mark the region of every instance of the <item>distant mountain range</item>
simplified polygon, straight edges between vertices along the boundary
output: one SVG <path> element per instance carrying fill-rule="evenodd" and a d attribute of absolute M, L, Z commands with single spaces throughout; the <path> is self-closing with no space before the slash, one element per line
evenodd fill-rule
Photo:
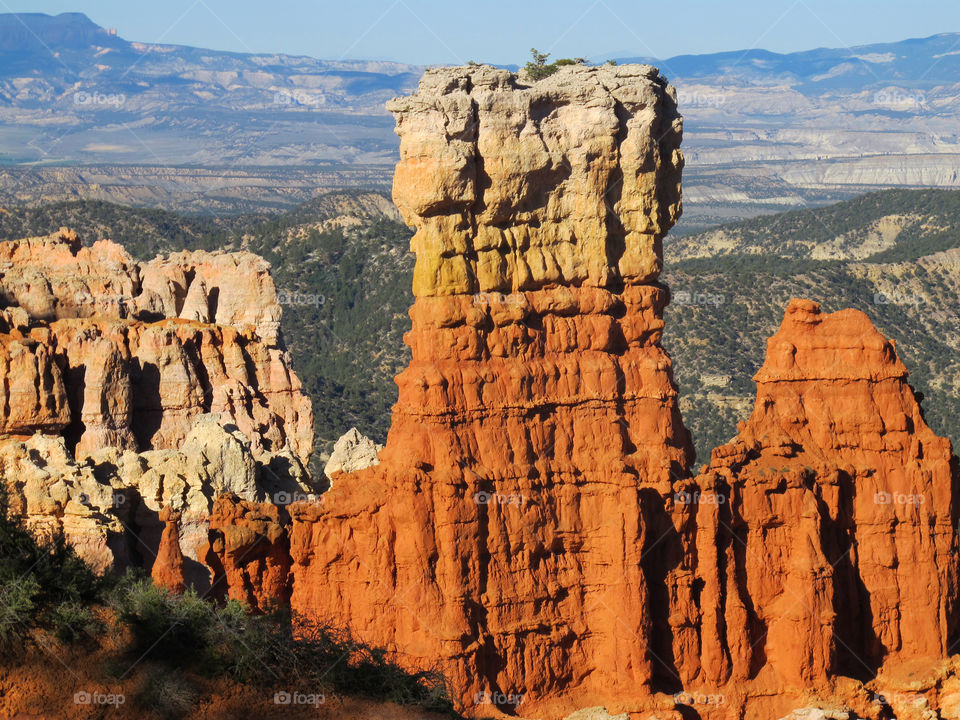
<path fill-rule="evenodd" d="M 355 183 L 384 187 L 389 181 L 398 146 L 391 118 L 383 108 L 384 100 L 414 89 L 423 67 L 375 61 L 328 61 L 278 54 L 246 54 L 126 41 L 78 13 L 51 16 L 37 13 L 0 15 L 0 164 L 11 166 L 0 180 L 5 197 L 28 203 L 18 186 L 42 188 L 43 199 L 84 197 L 162 205 L 174 197 L 179 207 L 202 209 L 203 198 L 218 193 L 231 199 L 223 207 L 250 208 L 279 171 L 295 168 L 309 178 L 339 172 L 331 181 L 315 180 L 322 187 Z M 655 59 L 641 57 L 618 60 L 656 63 L 677 87 L 686 127 L 686 216 L 679 232 L 688 232 L 727 220 L 842 199 L 869 190 L 894 186 L 960 187 L 960 34 L 843 49 L 822 49 L 786 54 L 755 50 Z M 108 170 L 98 169 L 96 189 L 72 182 L 59 191 L 56 180 L 23 168 L 27 165 L 172 166 L 149 188 L 150 170 L 118 171 L 115 183 Z M 245 173 L 225 172 L 222 184 L 209 176 L 208 168 L 243 169 Z M 287 193 L 291 204 L 305 199 L 300 191 Z M 344 167 L 364 170 L 345 174 Z M 196 168 L 206 169 L 199 181 Z"/>
<path fill-rule="evenodd" d="M 816 205 L 872 190 L 890 187 L 960 187 L 960 33 L 946 33 L 927 38 L 841 49 L 822 49 L 786 54 L 755 50 L 675 57 L 660 61 L 642 57 L 624 60 L 657 63 L 679 90 L 680 105 L 685 118 L 685 150 L 687 157 L 685 196 L 696 217 L 686 218 L 686 230 L 765 211 Z"/>
<path fill-rule="evenodd" d="M 698 80 L 726 78 L 732 82 L 756 84 L 788 84 L 806 95 L 817 95 L 827 90 L 855 92 L 867 89 L 882 89 L 891 85 L 930 90 L 946 85 L 955 85 L 960 77 L 960 33 L 943 33 L 928 38 L 867 45 L 846 49 L 819 49 L 783 54 L 757 49 L 698 55 L 681 55 L 664 60 L 646 57 L 619 58 L 618 62 L 637 62 L 655 64 L 671 77 Z"/>
<path fill-rule="evenodd" d="M 395 63 L 356 61 L 322 61 L 305 57 L 232 53 L 180 46 L 129 42 L 94 24 L 84 14 L 72 13 L 53 17 L 41 14 L 0 14 L 0 162 L 232 165 L 312 165 L 328 161 L 392 164 L 397 144 L 383 102 L 414 87 L 423 69 Z"/>

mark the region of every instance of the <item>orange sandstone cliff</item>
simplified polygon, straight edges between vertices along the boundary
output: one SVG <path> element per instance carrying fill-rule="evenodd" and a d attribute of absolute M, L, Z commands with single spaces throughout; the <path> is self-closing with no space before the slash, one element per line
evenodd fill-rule
<path fill-rule="evenodd" d="M 754 414 L 696 477 L 689 476 L 690 444 L 678 412 L 669 359 L 659 344 L 668 292 L 658 282 L 661 240 L 679 214 L 681 124 L 672 91 L 652 67 L 571 67 L 535 84 L 488 66 L 429 70 L 415 95 L 391 103 L 402 142 L 393 195 L 416 235 L 410 366 L 397 378 L 400 393 L 387 443 L 376 466 L 338 476 L 321 502 L 294 504 L 290 540 L 293 610 L 352 631 L 362 641 L 386 648 L 408 668 L 443 670 L 467 714 L 557 718 L 597 705 L 632 718 L 949 717 L 960 696 L 950 655 L 957 637 L 957 476 L 950 444 L 928 429 L 893 346 L 856 310 L 824 315 L 815 303 L 794 300 L 768 349 Z"/>
<path fill-rule="evenodd" d="M 906 664 L 926 672 L 958 647 L 957 476 L 950 444 L 928 428 L 893 345 L 878 333 L 864 314 L 853 309 L 826 315 L 815 302 L 793 300 L 777 333 L 769 340 L 766 360 L 756 376 L 757 398 L 753 413 L 730 444 L 717 448 L 699 476 L 679 489 L 673 497 L 680 545 L 675 548 L 678 565 L 669 575 L 676 603 L 673 643 L 676 669 L 686 688 L 729 688 L 727 695 L 749 705 L 762 695 L 778 691 L 782 696 L 762 704 L 785 715 L 797 690 L 829 691 L 839 677 L 870 681 L 883 666 L 892 674 Z M 858 694 L 849 688 L 840 693 L 852 703 Z"/>
<path fill-rule="evenodd" d="M 61 533 L 96 570 L 139 564 L 176 589 L 179 576 L 206 592 L 216 571 L 204 563 L 215 497 L 228 491 L 250 501 L 262 501 L 277 493 L 307 490 L 305 466 L 313 445 L 312 411 L 278 336 L 280 310 L 267 262 L 249 253 L 179 253 L 138 264 L 122 247 L 106 240 L 84 247 L 75 233 L 65 229 L 49 237 L 0 242 L 0 474 L 10 494 L 10 507 L 41 538 Z"/>
<path fill-rule="evenodd" d="M 527 87 L 512 73 L 487 67 L 428 70 L 416 95 L 391 103 L 402 144 L 393 197 L 408 223 L 416 227 L 410 366 L 398 377 L 399 399 L 380 465 L 337 477 L 321 504 L 301 504 L 292 511 L 293 610 L 349 628 L 364 642 L 388 648 L 413 668 L 440 665 L 464 706 L 528 712 L 543 707 L 583 707 L 648 687 L 657 673 L 653 634 L 668 618 L 667 596 L 645 578 L 645 553 L 665 541 L 652 528 L 666 525 L 662 500 L 685 471 L 693 453 L 679 414 L 669 358 L 660 345 L 667 291 L 656 282 L 661 263 L 660 241 L 680 213 L 681 125 L 672 88 L 649 66 L 586 68 L 577 65 Z"/>

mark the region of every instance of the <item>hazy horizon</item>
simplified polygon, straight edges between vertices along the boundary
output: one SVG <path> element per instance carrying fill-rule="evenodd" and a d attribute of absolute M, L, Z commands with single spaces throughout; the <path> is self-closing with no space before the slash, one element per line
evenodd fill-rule
<path fill-rule="evenodd" d="M 417 64 L 460 64 L 472 61 L 522 65 L 533 46 L 556 57 L 581 56 L 596 60 L 615 57 L 644 56 L 665 59 L 681 55 L 754 49 L 785 53 L 822 48 L 847 48 L 960 31 L 960 5 L 939 0 L 923 3 L 925 12 L 899 16 L 896 36 L 892 32 L 884 8 L 896 13 L 898 4 L 890 0 L 870 3 L 853 0 L 837 5 L 826 0 L 800 0 L 764 3 L 754 0 L 739 3 L 735 12 L 689 0 L 676 1 L 670 10 L 680 21 L 668 26 L 651 25 L 649 18 L 663 16 L 658 5 L 611 0 L 596 0 L 588 6 L 568 0 L 526 3 L 522 8 L 497 0 L 465 19 L 456 5 L 428 0 L 358 0 L 349 7 L 303 0 L 276 0 L 270 13 L 264 14 L 262 5 L 247 0 L 231 3 L 221 0 L 184 0 L 134 9 L 118 0 L 52 0 L 39 2 L 0 0 L 0 11 L 7 13 L 83 13 L 100 26 L 116 29 L 121 37 L 135 42 L 183 45 L 223 51 L 301 55 L 328 60 L 370 60 Z"/>

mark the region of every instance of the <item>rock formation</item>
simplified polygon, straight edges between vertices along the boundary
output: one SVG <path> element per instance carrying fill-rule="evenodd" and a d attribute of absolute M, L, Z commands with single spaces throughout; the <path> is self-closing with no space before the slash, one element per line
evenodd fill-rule
<path fill-rule="evenodd" d="M 293 610 L 347 626 L 364 642 L 387 648 L 412 667 L 443 667 L 465 706 L 483 692 L 503 711 L 523 692 L 524 709 L 591 706 L 650 683 L 656 669 L 650 654 L 652 616 L 667 609 L 644 580 L 644 547 L 659 542 L 647 527 L 691 457 L 689 438 L 680 420 L 669 360 L 659 343 L 667 291 L 657 284 L 660 240 L 680 213 L 680 122 L 673 92 L 651 66 L 571 67 L 527 87 L 509 72 L 486 67 L 428 70 L 416 96 L 392 102 L 402 143 L 393 196 L 406 220 L 418 228 L 411 244 L 417 255 L 409 342 L 413 362 L 398 378 L 399 398 L 381 464 L 337 479 L 322 503 L 292 508 Z"/>
<path fill-rule="evenodd" d="M 339 476 L 322 501 L 291 506 L 292 608 L 350 631 L 414 669 L 441 668 L 466 712 L 561 719 L 574 711 L 645 718 L 883 717 L 902 698 L 877 700 L 882 692 L 910 694 L 910 662 L 934 666 L 952 652 L 957 639 L 957 475 L 950 445 L 927 427 L 893 346 L 855 310 L 825 316 L 815 303 L 794 300 L 759 372 L 755 412 L 696 478 L 689 476 L 690 444 L 679 416 L 669 360 L 659 343 L 667 291 L 657 283 L 661 239 L 679 213 L 680 122 L 671 90 L 651 67 L 569 68 L 536 83 L 487 67 L 428 70 L 416 95 L 392 102 L 402 146 L 393 195 L 407 222 L 416 228 L 410 365 L 398 378 L 399 398 L 379 465 Z M 953 676 L 948 668 L 923 686 L 923 707 L 950 710 Z"/>
<path fill-rule="evenodd" d="M 330 458 L 324 466 L 324 473 L 328 479 L 339 473 L 349 473 L 361 470 L 379 463 L 378 455 L 383 446 L 360 434 L 356 428 L 352 428 L 339 438 L 335 444 Z"/>
<path fill-rule="evenodd" d="M 38 433 L 30 437 L 0 439 L 0 475 L 6 486 L 10 512 L 23 519 L 26 527 L 41 541 L 50 540 L 61 534 L 96 572 L 104 572 L 117 564 L 122 566 L 130 563 L 130 554 L 123 523 L 115 511 L 124 504 L 125 496 L 117 492 L 110 482 L 116 476 L 98 477 L 97 467 L 89 463 L 77 464 L 69 452 L 63 438 Z"/>
<path fill-rule="evenodd" d="M 26 337 L 6 349 L 43 345 L 34 360 L 15 352 L 17 361 L 0 359 L 0 371 L 25 373 L 9 380 L 43 405 L 33 419 L 51 432 L 63 429 L 60 390 L 55 371 L 49 378 L 39 374 L 47 352 L 55 355 L 60 371 L 72 389 L 67 398 L 71 406 L 71 424 L 66 433 L 81 455 L 88 449 L 111 446 L 135 449 L 165 449 L 179 447 L 197 416 L 206 413 L 224 414 L 249 438 L 257 455 L 289 448 L 302 460 L 312 452 L 312 418 L 309 405 L 277 339 L 280 311 L 266 261 L 248 253 L 179 253 L 139 265 L 119 246 L 106 240 L 84 248 L 74 232 L 63 230 L 55 236 L 0 243 L 0 300 L 25 311 L 18 333 Z M 16 434 L 17 411 L 25 396 L 4 410 L 0 423 Z"/>
<path fill-rule="evenodd" d="M 210 520 L 210 542 L 206 550 L 205 562 L 215 570 L 213 583 L 214 595 L 241 601 L 258 610 L 266 611 L 271 608 L 285 605 L 289 600 L 291 588 L 291 567 L 290 548 L 287 524 L 281 520 L 281 508 L 274 503 L 256 503 L 244 500 L 232 494 L 223 494 L 216 500 Z"/>
<path fill-rule="evenodd" d="M 278 493 L 308 491 L 305 465 L 312 450 L 312 413 L 278 337 L 280 310 L 267 262 L 249 253 L 180 253 L 138 264 L 120 246 L 105 240 L 84 248 L 76 234 L 65 229 L 53 236 L 0 243 L 0 299 L 8 305 L 0 315 L 0 471 L 12 493 L 11 505 L 39 535 L 63 533 L 98 570 L 134 562 L 150 569 L 159 550 L 172 551 L 160 537 L 170 535 L 170 524 L 161 519 L 161 507 L 176 514 L 178 552 L 182 552 L 186 579 L 201 590 L 210 589 L 211 569 L 203 566 L 215 497 L 227 491 L 249 501 L 263 501 Z"/>
<path fill-rule="evenodd" d="M 184 560 L 179 541 L 179 513 L 163 507 L 159 515 L 159 520 L 165 524 L 156 558 L 151 573 L 152 579 L 157 586 L 164 588 L 175 594 L 183 593 L 186 589 L 186 585 L 184 577 Z"/>
<path fill-rule="evenodd" d="M 692 482 L 679 483 L 672 499 L 680 543 L 671 582 L 675 603 L 673 650 L 677 671 L 686 688 L 721 688 L 826 688 L 838 677 L 869 679 L 883 666 L 919 661 L 932 665 L 955 649 L 958 638 L 957 480 L 950 443 L 928 428 L 893 345 L 878 333 L 864 314 L 854 310 L 823 314 L 816 302 L 793 300 L 778 331 L 769 341 L 766 360 L 756 376 L 757 398 L 754 411 L 731 443 L 714 450 L 710 463 Z M 778 711 L 789 707 L 786 695 Z"/>

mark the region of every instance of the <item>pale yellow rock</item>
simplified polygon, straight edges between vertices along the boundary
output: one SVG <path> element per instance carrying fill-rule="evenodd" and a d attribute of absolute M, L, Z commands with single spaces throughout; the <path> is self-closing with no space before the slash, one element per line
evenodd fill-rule
<path fill-rule="evenodd" d="M 83 247 L 76 233 L 63 227 L 59 232 L 50 236 L 0 242 L 0 295 L 6 303 L 22 307 L 33 320 L 51 320 L 59 318 L 88 317 L 120 318 L 130 316 L 138 283 L 138 268 L 136 263 L 122 247 L 109 241 L 99 241 L 88 247 Z"/>
<path fill-rule="evenodd" d="M 427 70 L 416 94 L 387 103 L 397 119 L 401 158 L 394 179 L 394 199 L 405 221 L 417 230 L 410 247 L 417 253 L 413 290 L 417 297 L 493 291 L 510 292 L 561 284 L 605 286 L 653 282 L 660 272 L 659 242 L 680 215 L 680 190 L 682 121 L 677 111 L 675 93 L 651 66 L 639 65 L 589 67 L 572 64 L 535 83 L 505 70 L 482 65 Z"/>
<path fill-rule="evenodd" d="M 951 676 L 944 681 L 940 689 L 939 700 L 939 711 L 943 720 L 960 720 L 960 678 L 955 676 Z"/>
<path fill-rule="evenodd" d="M 352 473 L 379 464 L 378 452 L 384 448 L 360 433 L 356 428 L 352 428 L 339 438 L 335 444 L 330 458 L 325 465 L 324 472 L 328 479 L 332 479 L 334 475 L 341 473 Z"/>
<path fill-rule="evenodd" d="M 629 720 L 629 715 L 626 713 L 615 715 L 610 714 L 604 707 L 594 707 L 579 710 L 567 716 L 564 720 Z"/>
<path fill-rule="evenodd" d="M 841 709 L 834 709 L 815 707 L 809 707 L 796 710 L 778 720 L 850 720 L 851 714 L 849 711 Z"/>
<path fill-rule="evenodd" d="M 95 571 L 103 572 L 114 566 L 116 560 L 126 561 L 122 551 L 124 526 L 113 510 L 117 505 L 113 488 L 97 478 L 93 467 L 75 464 L 62 439 L 37 434 L 25 440 L 9 439 L 0 441 L 0 474 L 6 485 L 10 513 L 23 519 L 25 527 L 42 543 L 60 534 Z"/>
<path fill-rule="evenodd" d="M 253 331 L 270 346 L 276 344 L 282 309 L 280 305 L 268 262 L 250 252 L 227 252 L 185 251 L 159 257 L 140 266 L 142 282 L 140 294 L 135 298 L 138 312 L 231 326 L 243 331 Z"/>
<path fill-rule="evenodd" d="M 275 346 L 282 311 L 267 260 L 248 252 L 226 252 L 186 251 L 158 257 L 149 262 L 139 263 L 121 246 L 108 240 L 98 241 L 85 248 L 74 231 L 63 228 L 53 235 L 0 242 L 0 298 L 7 304 L 20 306 L 33 321 L 78 318 L 117 319 L 139 317 L 146 319 L 179 318 L 232 326 L 243 332 L 255 332 L 267 345 Z"/>
<path fill-rule="evenodd" d="M 164 524 L 159 519 L 162 507 L 180 512 L 180 544 L 185 558 L 189 559 L 187 580 L 201 591 L 209 587 L 210 579 L 201 551 L 208 539 L 209 520 L 215 497 L 228 492 L 255 503 L 272 500 L 277 493 L 306 495 L 310 490 L 307 473 L 290 449 L 255 459 L 249 440 L 232 425 L 224 425 L 220 415 L 200 415 L 179 449 L 138 452 L 112 447 L 98 448 L 77 461 L 70 455 L 63 438 L 36 435 L 24 440 L 10 438 L 0 441 L 0 476 L 6 482 L 11 512 L 24 520 L 26 527 L 42 541 L 61 533 L 77 552 L 97 572 L 127 565 L 135 554 L 140 556 L 148 569 L 158 549 Z"/>

